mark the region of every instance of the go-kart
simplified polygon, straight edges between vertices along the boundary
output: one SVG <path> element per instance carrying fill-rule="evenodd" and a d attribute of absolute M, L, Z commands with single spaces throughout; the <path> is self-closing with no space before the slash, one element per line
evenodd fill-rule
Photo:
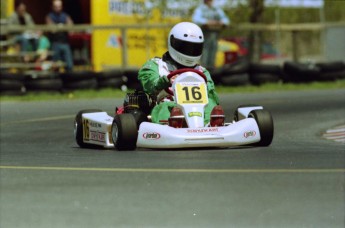
<path fill-rule="evenodd" d="M 119 150 L 135 150 L 136 147 L 145 148 L 182 148 L 205 147 L 229 147 L 245 145 L 262 146 L 269 146 L 272 141 L 274 132 L 273 121 L 271 114 L 261 106 L 255 105 L 244 105 L 237 107 L 232 122 L 216 125 L 204 124 L 204 110 L 208 103 L 208 99 L 206 77 L 202 72 L 192 69 L 181 69 L 171 73 L 167 76 L 169 80 L 174 77 L 173 85 L 165 91 L 172 96 L 176 106 L 182 110 L 182 114 L 176 117 L 183 119 L 183 126 L 179 128 L 174 127 L 170 125 L 171 119 L 163 120 L 159 123 L 154 123 L 150 121 L 150 112 L 157 102 L 152 97 L 141 91 L 127 94 L 122 107 L 117 108 L 114 118 L 101 110 L 82 110 L 76 115 L 74 132 L 77 144 L 81 147 L 88 148 L 99 147 L 110 148 L 114 147 Z M 224 115 L 211 115 L 211 118 L 225 119 Z"/>

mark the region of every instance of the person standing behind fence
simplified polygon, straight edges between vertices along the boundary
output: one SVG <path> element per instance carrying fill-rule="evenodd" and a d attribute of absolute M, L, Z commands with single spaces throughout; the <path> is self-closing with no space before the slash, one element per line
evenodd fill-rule
<path fill-rule="evenodd" d="M 8 18 L 8 24 L 10 25 L 14 25 L 31 26 L 35 25 L 31 15 L 26 11 L 26 5 L 22 2 L 18 2 L 15 7 L 16 11 Z M 36 49 L 35 44 L 36 46 L 35 39 L 35 34 L 32 32 L 29 31 L 22 33 L 15 36 L 15 42 L 20 44 L 20 51 L 24 51 L 25 52 Z"/>
<path fill-rule="evenodd" d="M 202 29 L 205 37 L 203 54 L 201 58 L 201 64 L 207 68 L 212 70 L 215 66 L 215 62 L 218 45 L 218 41 L 219 35 L 222 29 L 226 26 L 230 24 L 229 18 L 227 17 L 222 9 L 213 5 L 213 0 L 204 0 L 204 3 L 197 7 L 193 12 L 192 21 L 200 26 Z"/>
<path fill-rule="evenodd" d="M 53 61 L 57 61 L 59 60 L 63 61 L 66 65 L 66 70 L 71 71 L 73 67 L 73 61 L 72 52 L 69 43 L 68 36 L 68 32 L 61 31 L 63 32 L 58 32 L 52 33 L 50 37 L 52 44 L 53 57 Z M 63 4 L 61 0 L 53 0 L 52 5 L 52 11 L 47 15 L 46 19 L 46 23 L 49 25 L 56 24 L 73 25 L 73 21 L 69 15 L 63 11 Z"/>

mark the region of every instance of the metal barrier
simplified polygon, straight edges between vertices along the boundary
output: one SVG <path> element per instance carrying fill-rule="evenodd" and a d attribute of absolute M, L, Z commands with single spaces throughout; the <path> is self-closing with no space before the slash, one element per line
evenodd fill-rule
<path fill-rule="evenodd" d="M 35 30 L 39 30 L 47 32 L 58 32 L 62 31 L 75 32 L 84 32 L 86 31 L 91 32 L 97 30 L 121 30 L 122 43 L 127 43 L 127 29 L 140 29 L 167 28 L 171 28 L 174 24 L 154 24 L 120 25 L 98 25 L 81 24 L 72 26 L 66 25 L 44 25 L 26 26 L 12 25 L 2 26 L 0 31 L 0 35 L 4 35 L 9 34 L 16 32 L 22 32 Z M 128 51 L 126 46 L 124 45 L 121 58 L 122 58 L 122 69 L 128 69 Z M 1 42 L 0 45 L 1 47 Z"/>
<path fill-rule="evenodd" d="M 159 28 L 171 28 L 174 24 L 144 24 L 112 25 L 99 25 L 79 24 L 71 26 L 61 25 L 45 25 L 25 26 L 3 25 L 1 26 L 0 35 L 10 34 L 16 32 L 22 32 L 30 30 L 39 30 L 49 32 L 67 31 L 72 32 L 91 32 L 97 30 L 120 30 L 123 44 L 127 42 L 127 30 L 130 29 L 148 29 L 147 30 Z M 254 24 L 244 23 L 236 25 L 232 25 L 229 29 L 240 30 L 238 31 L 273 32 L 291 32 L 292 60 L 298 63 L 299 59 L 299 43 L 297 39 L 301 32 L 310 31 L 319 31 L 322 33 L 328 29 L 334 27 L 345 27 L 345 22 L 339 22 L 335 23 L 315 23 L 293 24 Z M 122 63 L 122 69 L 128 69 L 128 51 L 125 44 L 121 53 Z M 0 46 L 9 45 L 5 41 L 1 41 Z"/>

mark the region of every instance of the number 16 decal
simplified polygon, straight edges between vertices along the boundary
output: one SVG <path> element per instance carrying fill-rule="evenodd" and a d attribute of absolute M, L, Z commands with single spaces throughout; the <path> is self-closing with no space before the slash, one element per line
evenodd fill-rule
<path fill-rule="evenodd" d="M 206 84 L 192 85 L 181 84 L 179 83 L 176 88 L 177 96 L 178 97 L 177 102 L 180 104 L 206 104 L 207 102 L 207 97 Z"/>
<path fill-rule="evenodd" d="M 188 87 L 186 86 L 181 89 L 184 91 L 185 91 L 186 100 L 189 101 L 190 99 L 189 92 L 190 94 L 189 89 L 191 89 L 191 94 L 193 99 L 196 100 L 200 100 L 202 98 L 202 94 L 200 92 L 200 87 L 195 86 L 191 87 Z"/>

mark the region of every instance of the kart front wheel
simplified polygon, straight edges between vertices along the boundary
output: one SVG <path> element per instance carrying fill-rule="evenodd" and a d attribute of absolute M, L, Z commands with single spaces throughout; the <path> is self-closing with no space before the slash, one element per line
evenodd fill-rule
<path fill-rule="evenodd" d="M 79 111 L 75 118 L 74 125 L 74 133 L 77 144 L 82 148 L 94 148 L 95 146 L 95 145 L 84 143 L 84 135 L 83 137 L 84 131 L 84 127 L 82 121 L 82 115 L 88 113 L 93 113 L 102 112 L 102 110 L 96 109 L 86 109 L 88 110 L 83 110 Z"/>
<path fill-rule="evenodd" d="M 261 140 L 257 143 L 254 145 L 263 146 L 269 146 L 273 140 L 274 130 L 273 120 L 271 114 L 266 110 L 263 109 L 259 110 L 254 110 L 250 112 L 248 117 L 250 118 L 254 118 L 257 123 L 260 132 Z"/>
<path fill-rule="evenodd" d="M 113 142 L 116 149 L 119 150 L 133 150 L 136 148 L 136 144 L 138 135 L 137 124 L 135 119 L 133 115 L 128 113 L 124 113 L 124 114 L 115 115 L 112 125 L 111 133 Z"/>

